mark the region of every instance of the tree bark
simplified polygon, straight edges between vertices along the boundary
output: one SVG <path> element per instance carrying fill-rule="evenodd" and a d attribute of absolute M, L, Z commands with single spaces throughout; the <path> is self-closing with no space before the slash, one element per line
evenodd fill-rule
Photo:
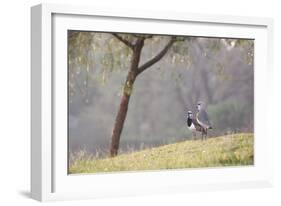
<path fill-rule="evenodd" d="M 129 102 L 130 96 L 123 94 L 119 108 L 117 116 L 115 122 L 114 128 L 112 134 L 112 139 L 110 151 L 110 154 L 112 157 L 117 155 L 119 147 L 120 138 L 123 128 L 123 127 L 127 113 Z"/>
<path fill-rule="evenodd" d="M 123 93 L 117 115 L 116 117 L 114 126 L 111 139 L 110 154 L 111 157 L 115 157 L 118 153 L 120 138 L 123 128 L 127 113 L 129 104 L 130 97 L 132 92 L 135 80 L 138 74 L 138 72 L 137 72 L 140 59 L 141 52 L 144 42 L 144 38 L 139 38 L 136 43 L 132 48 L 133 48 L 133 54 L 131 62 L 131 65 L 128 73 L 127 76 L 125 84 L 123 88 Z"/>
<path fill-rule="evenodd" d="M 127 113 L 128 109 L 129 103 L 130 98 L 136 76 L 134 78 L 134 75 L 129 72 L 127 78 L 127 80 L 125 84 L 123 89 L 123 93 L 119 107 L 114 126 L 113 133 L 112 131 L 111 144 L 110 153 L 111 157 L 116 156 L 118 153 L 120 138 L 123 128 Z"/>

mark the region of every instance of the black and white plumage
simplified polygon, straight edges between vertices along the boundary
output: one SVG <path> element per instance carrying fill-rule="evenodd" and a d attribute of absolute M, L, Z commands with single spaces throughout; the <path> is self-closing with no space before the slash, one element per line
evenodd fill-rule
<path fill-rule="evenodd" d="M 197 107 L 198 113 L 197 111 L 196 118 L 196 119 L 198 123 L 202 128 L 202 140 L 203 138 L 203 137 L 207 138 L 207 131 L 208 129 L 212 129 L 211 123 L 210 123 L 208 115 L 206 111 L 203 107 L 203 103 L 202 102 L 198 102 Z"/>
<path fill-rule="evenodd" d="M 192 111 L 188 111 L 187 120 L 187 126 L 192 132 L 193 136 L 196 136 L 196 131 L 202 132 L 202 128 L 199 123 L 198 123 L 196 119 L 193 118 L 193 114 Z"/>

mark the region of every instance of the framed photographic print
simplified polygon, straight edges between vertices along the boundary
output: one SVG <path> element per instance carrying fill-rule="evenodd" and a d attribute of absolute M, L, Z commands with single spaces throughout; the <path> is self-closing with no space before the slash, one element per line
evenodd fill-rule
<path fill-rule="evenodd" d="M 31 11 L 32 85 L 31 192 L 33 198 L 42 201 L 120 196 L 127 195 L 165 193 L 272 186 L 273 133 L 270 129 L 269 112 L 272 71 L 272 20 L 267 18 L 202 15 L 179 13 L 165 13 L 142 11 L 132 11 L 47 4 L 32 7 Z"/>

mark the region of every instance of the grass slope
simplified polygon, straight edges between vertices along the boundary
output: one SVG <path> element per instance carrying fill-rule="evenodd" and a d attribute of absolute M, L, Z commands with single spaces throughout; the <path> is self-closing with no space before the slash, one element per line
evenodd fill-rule
<path fill-rule="evenodd" d="M 78 173 L 113 172 L 114 171 L 125 171 L 150 170 L 169 169 L 192 168 L 207 167 L 233 166 L 244 165 L 253 165 L 253 149 L 254 139 L 253 134 L 248 134 L 242 133 L 240 134 L 236 134 L 211 138 L 204 141 L 198 140 L 189 140 L 182 142 L 167 145 L 144 150 L 127 154 L 122 154 L 113 158 L 97 159 L 90 157 L 77 158 L 70 166 L 69 171 L 71 174 Z"/>

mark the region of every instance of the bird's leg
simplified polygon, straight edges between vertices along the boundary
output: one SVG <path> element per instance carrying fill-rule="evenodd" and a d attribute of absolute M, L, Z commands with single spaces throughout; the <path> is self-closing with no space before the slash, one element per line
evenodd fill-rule
<path fill-rule="evenodd" d="M 206 134 L 204 129 L 204 133 L 203 140 L 205 140 L 205 136 Z"/>
<path fill-rule="evenodd" d="M 206 138 L 206 130 L 207 129 L 203 128 L 202 133 L 202 140 L 205 140 Z"/>

